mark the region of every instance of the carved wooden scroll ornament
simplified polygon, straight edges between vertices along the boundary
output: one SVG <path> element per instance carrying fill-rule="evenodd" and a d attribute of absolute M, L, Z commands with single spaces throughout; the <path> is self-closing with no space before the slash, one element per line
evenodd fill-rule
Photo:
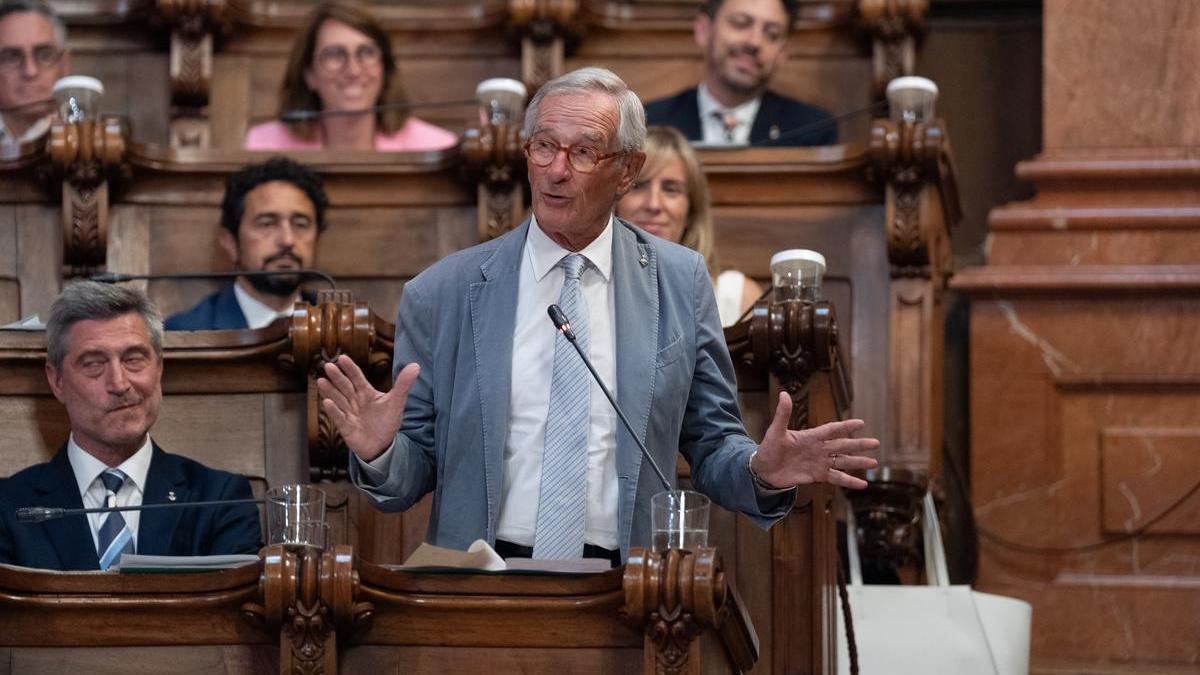
<path fill-rule="evenodd" d="M 171 114 L 170 139 L 172 147 L 208 147 L 211 133 L 207 115 L 213 67 L 214 37 L 228 30 L 230 21 L 228 0 L 157 0 L 157 16 L 171 31 L 169 69 L 172 107 Z"/>
<path fill-rule="evenodd" d="M 316 381 L 325 364 L 343 354 L 350 357 L 376 386 L 385 389 L 390 385 L 393 327 L 374 315 L 365 301 L 355 301 L 351 293 L 344 290 L 319 291 L 316 306 L 300 301 L 293 311 L 290 330 L 291 352 L 281 357 L 283 362 L 307 377 L 308 437 L 311 480 L 343 478 L 347 472 L 348 451 L 334 424 L 320 408 L 317 392 Z"/>
<path fill-rule="evenodd" d="M 697 649 L 695 638 L 703 630 L 720 628 L 729 610 L 731 590 L 726 581 L 716 548 L 701 548 L 695 552 L 674 550 L 661 553 L 631 548 L 623 582 L 626 602 L 621 612 L 631 624 L 644 627 L 646 653 L 655 655 L 654 672 L 660 675 L 672 675 L 690 672 L 689 662 Z"/>
<path fill-rule="evenodd" d="M 883 94 L 888 82 L 897 77 L 913 74 L 915 67 L 916 42 L 925 28 L 925 17 L 928 11 L 929 0 L 858 0 L 857 7 L 858 22 L 863 29 L 871 35 L 873 46 L 873 64 L 872 83 L 874 95 L 880 98 Z"/>
<path fill-rule="evenodd" d="M 525 163 L 519 124 L 514 122 L 467 129 L 461 144 L 467 170 L 478 185 L 478 219 L 480 241 L 486 241 L 507 232 L 520 223 L 524 211 L 523 198 Z"/>
<path fill-rule="evenodd" d="M 64 244 L 63 255 L 64 276 L 68 277 L 91 274 L 104 265 L 107 253 L 109 189 L 110 181 L 126 176 L 130 173 L 127 160 L 128 128 L 117 117 L 71 123 L 55 120 L 51 126 L 46 146 L 54 181 L 61 182 Z"/>
<path fill-rule="evenodd" d="M 520 39 L 522 59 L 522 78 L 530 93 L 536 92 L 546 82 L 563 73 L 564 55 L 572 48 L 582 34 L 582 25 L 579 19 L 579 0 L 508 0 L 510 30 Z"/>

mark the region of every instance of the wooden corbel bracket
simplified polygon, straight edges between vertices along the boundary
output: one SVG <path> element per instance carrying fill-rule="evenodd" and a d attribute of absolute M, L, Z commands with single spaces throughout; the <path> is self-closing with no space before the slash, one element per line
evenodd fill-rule
<path fill-rule="evenodd" d="M 508 0 L 510 33 L 520 40 L 522 59 L 522 78 L 530 93 L 536 92 L 543 84 L 563 73 L 564 56 L 578 43 L 583 33 L 579 0 Z"/>
<path fill-rule="evenodd" d="M 858 25 L 871 37 L 873 53 L 872 87 L 875 98 L 882 97 L 888 83 L 894 78 L 914 73 L 916 46 L 919 38 L 925 30 L 925 19 L 929 6 L 929 0 L 858 0 L 856 8 Z"/>
<path fill-rule="evenodd" d="M 128 128 L 120 118 L 111 117 L 72 123 L 55 120 L 50 127 L 46 148 L 50 163 L 50 180 L 54 190 L 61 189 L 64 244 L 63 253 L 64 277 L 89 275 L 105 265 L 108 241 L 108 214 L 110 182 L 128 176 L 130 169 L 127 158 L 128 144 Z"/>
<path fill-rule="evenodd" d="M 461 145 L 468 179 L 478 183 L 478 219 L 480 240 L 485 241 L 496 237 L 510 230 L 520 222 L 524 211 L 523 198 L 525 163 L 519 124 L 515 123 L 491 124 L 478 128 L 470 128 L 465 131 Z"/>

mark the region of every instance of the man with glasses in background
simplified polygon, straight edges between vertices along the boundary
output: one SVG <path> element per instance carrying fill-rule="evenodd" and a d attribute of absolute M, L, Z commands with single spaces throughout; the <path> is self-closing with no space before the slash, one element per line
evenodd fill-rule
<path fill-rule="evenodd" d="M 53 113 L 52 91 L 54 83 L 68 72 L 70 56 L 66 48 L 66 28 L 61 19 L 45 4 L 32 0 L 8 0 L 0 4 L 0 146 L 18 145 L 40 137 L 48 130 Z"/>

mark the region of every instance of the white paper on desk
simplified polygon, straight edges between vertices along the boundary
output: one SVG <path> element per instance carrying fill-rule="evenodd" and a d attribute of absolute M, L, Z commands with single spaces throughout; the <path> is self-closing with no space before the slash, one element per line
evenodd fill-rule
<path fill-rule="evenodd" d="M 439 547 L 424 542 L 399 569 L 459 569 L 489 572 L 512 572 L 520 574 L 589 574 L 609 571 L 611 563 L 604 559 L 539 560 L 523 558 L 502 559 L 486 541 L 479 539 L 472 543 L 467 551 Z"/>
<path fill-rule="evenodd" d="M 45 329 L 45 324 L 41 320 L 38 314 L 33 314 L 18 321 L 0 326 L 0 330 L 19 330 L 36 331 Z"/>
<path fill-rule="evenodd" d="M 505 562 L 486 541 L 479 539 L 472 543 L 466 551 L 441 547 L 426 543 L 422 543 L 405 562 L 401 567 L 402 569 L 423 568 L 443 568 L 474 569 L 488 571 L 502 571 L 506 569 Z"/>
<path fill-rule="evenodd" d="M 198 556 L 168 556 L 129 554 L 122 554 L 117 565 L 121 572 L 144 572 L 211 571 L 225 569 L 258 562 L 260 558 L 255 554 L 237 554 Z"/>

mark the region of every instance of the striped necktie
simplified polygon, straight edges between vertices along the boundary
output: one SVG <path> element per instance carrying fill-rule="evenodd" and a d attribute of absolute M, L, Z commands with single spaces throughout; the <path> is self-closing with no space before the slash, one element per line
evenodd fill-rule
<path fill-rule="evenodd" d="M 105 519 L 99 526 L 97 550 L 101 569 L 106 570 L 117 560 L 122 553 L 134 553 L 134 544 L 132 535 L 121 512 L 105 513 Z M 106 507 L 116 506 L 116 495 L 120 490 L 126 478 L 124 473 L 116 469 L 109 469 L 101 474 L 100 478 L 106 490 Z"/>
<path fill-rule="evenodd" d="M 540 482 L 533 559 L 578 559 L 583 555 L 587 496 L 587 448 L 591 381 L 582 360 L 560 331 L 556 337 Z M 586 259 L 578 253 L 563 257 L 564 281 L 558 302 L 570 322 L 580 348 L 587 353 L 589 342 L 589 317 L 581 294 L 580 279 Z"/>

